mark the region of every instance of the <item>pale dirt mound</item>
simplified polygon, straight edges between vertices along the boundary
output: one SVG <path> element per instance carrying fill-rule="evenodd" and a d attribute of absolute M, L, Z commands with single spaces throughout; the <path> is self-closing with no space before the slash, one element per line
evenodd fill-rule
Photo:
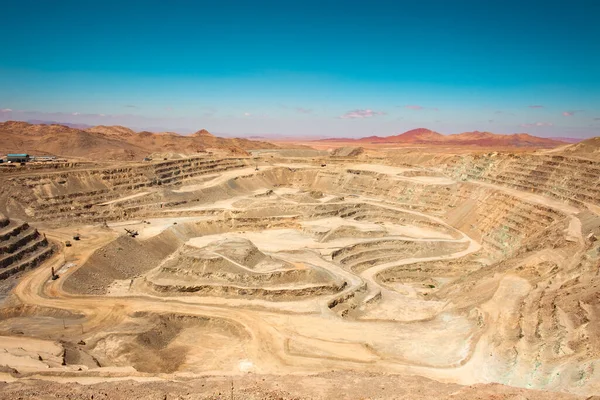
<path fill-rule="evenodd" d="M 276 259 L 261 252 L 251 241 L 241 238 L 232 238 L 216 241 L 198 250 L 194 247 L 185 246 L 176 259 L 168 260 L 161 268 L 163 273 L 180 273 L 201 276 L 210 276 L 214 274 L 251 274 L 255 272 L 268 272 L 279 269 L 289 269 L 294 267 L 290 264 Z"/>
<path fill-rule="evenodd" d="M 113 281 L 130 279 L 141 273 L 148 271 L 176 250 L 181 243 L 179 238 L 169 229 L 161 234 L 146 240 L 135 239 L 123 234 L 114 241 L 94 252 L 86 263 L 84 268 L 80 268 L 65 281 L 64 285 L 65 291 L 81 294 L 105 294 Z"/>
<path fill-rule="evenodd" d="M 255 298 L 280 299 L 286 297 L 309 296 L 336 292 L 346 284 L 339 282 L 330 274 L 320 268 L 307 264 L 294 264 L 263 253 L 249 239 L 239 238 L 231 238 L 213 242 L 199 249 L 190 246 L 186 246 L 154 271 L 150 272 L 145 278 L 145 282 L 151 289 L 161 293 L 177 292 L 192 293 L 199 295 L 216 295 Z"/>
<path fill-rule="evenodd" d="M 240 238 L 235 238 L 216 242 L 205 247 L 203 254 L 218 254 L 223 256 L 223 257 L 252 270 L 267 271 L 283 267 L 283 263 L 274 261 L 273 258 L 268 256 L 263 253 L 249 240 Z"/>
<path fill-rule="evenodd" d="M 388 236 L 388 232 L 384 229 L 361 229 L 355 226 L 349 225 L 343 225 L 334 228 L 327 232 L 323 236 L 320 240 L 323 242 L 327 242 L 334 241 L 341 238 L 376 238 Z"/>

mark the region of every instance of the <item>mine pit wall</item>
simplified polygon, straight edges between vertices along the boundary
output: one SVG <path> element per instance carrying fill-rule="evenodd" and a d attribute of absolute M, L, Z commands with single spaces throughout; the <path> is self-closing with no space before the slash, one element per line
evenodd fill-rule
<path fill-rule="evenodd" d="M 534 193 L 566 201 L 571 204 L 582 207 L 587 203 L 600 206 L 600 162 L 586 159 L 556 155 L 548 155 L 491 153 L 480 155 L 430 155 L 426 156 L 409 154 L 403 155 L 402 159 L 392 159 L 392 164 L 410 166 L 417 165 L 435 169 L 460 181 L 470 180 L 490 183 Z"/>
<path fill-rule="evenodd" d="M 102 207 L 98 204 L 140 192 L 147 188 L 163 187 L 168 188 L 176 187 L 186 180 L 208 174 L 221 173 L 231 169 L 242 168 L 249 164 L 249 160 L 244 158 L 231 158 L 215 160 L 198 159 L 180 160 L 118 168 L 97 168 L 86 170 L 64 171 L 53 173 L 42 173 L 14 176 L 1 175 L 2 184 L 0 190 L 0 204 L 4 207 L 0 211 L 11 216 L 19 216 L 40 221 L 60 221 L 62 217 L 71 222 L 75 220 L 90 221 L 100 221 L 127 217 L 114 212 L 110 207 Z"/>
<path fill-rule="evenodd" d="M 2 222 L 3 226 L 0 227 L 0 280 L 6 279 L 27 269 L 31 269 L 37 266 L 52 254 L 54 250 L 45 237 L 27 223 L 19 220 L 5 218 Z M 7 286 L 3 285 L 0 288 L 0 299 L 6 294 Z"/>
<path fill-rule="evenodd" d="M 286 301 L 308 297 L 330 295 L 341 292 L 346 286 L 346 283 L 339 284 L 319 285 L 302 288 L 273 289 L 257 287 L 242 287 L 231 285 L 215 285 L 211 284 L 197 285 L 160 285 L 150 281 L 145 281 L 151 289 L 163 295 L 179 295 L 182 293 L 193 293 L 197 295 L 205 296 L 224 297 L 246 297 L 250 299 L 263 299 L 271 301 Z"/>
<path fill-rule="evenodd" d="M 358 194 L 377 198 L 404 207 L 404 203 L 415 204 L 414 209 L 441 217 L 452 226 L 466 233 L 483 244 L 481 255 L 492 261 L 500 261 L 519 251 L 530 242 L 548 234 L 548 229 L 565 221 L 566 216 L 550 208 L 525 202 L 513 196 L 466 182 L 447 185 L 427 185 L 405 181 L 394 180 L 385 175 L 370 172 L 364 175 L 359 171 L 291 170 L 287 168 L 277 168 L 259 173 L 231 179 L 223 183 L 188 194 L 191 199 L 182 202 L 181 207 L 198 202 L 207 201 L 212 202 L 257 191 L 281 187 L 295 187 L 300 189 L 328 191 L 335 187 L 337 194 Z M 243 211 L 228 211 L 202 210 L 194 211 L 172 208 L 165 212 L 157 204 L 126 207 L 128 215 L 133 218 L 145 217 L 208 216 L 207 220 L 193 225 L 183 224 L 147 241 L 135 240 L 125 237 L 110 245 L 115 265 L 135 264 L 136 266 L 113 271 L 102 262 L 104 255 L 96 254 L 89 261 L 91 268 L 81 268 L 79 274 L 89 274 L 80 278 L 97 284 L 97 288 L 80 284 L 66 285 L 66 289 L 78 292 L 104 293 L 108 284 L 115 279 L 130 279 L 132 274 L 124 271 L 146 271 L 156 266 L 190 237 L 236 230 L 257 230 L 271 228 L 300 228 L 300 217 L 292 215 L 286 217 L 262 215 L 249 216 Z M 416 216 L 412 219 L 399 211 L 378 209 L 361 205 L 333 205 L 325 203 L 298 206 L 298 214 L 309 220 L 333 216 L 386 220 L 399 223 L 405 222 L 416 224 L 427 219 Z M 118 252 L 114 249 L 124 245 L 137 247 L 130 249 L 134 253 L 147 254 L 149 259 L 141 264 L 125 255 L 130 251 Z M 76 273 L 71 282 L 80 281 Z M 184 225 L 190 232 L 182 234 Z M 169 237 L 178 232 L 174 241 Z"/>
<path fill-rule="evenodd" d="M 344 173 L 305 170 L 300 172 L 287 173 L 284 182 L 281 186 L 290 186 L 308 190 L 320 190 L 327 192 L 328 188 L 336 188 L 336 194 L 356 194 L 381 199 L 404 208 L 405 204 L 413 204 L 412 209 L 440 217 L 452 226 L 464 232 L 476 240 L 480 241 L 492 259 L 500 259 L 505 258 L 521 246 L 533 235 L 542 233 L 556 222 L 566 220 L 566 216 L 552 208 L 525 202 L 519 198 L 487 188 L 467 183 L 457 183 L 449 185 L 428 185 L 389 179 L 386 175 L 368 172 L 364 175 L 355 171 Z"/>
<path fill-rule="evenodd" d="M 500 360 L 498 366 L 511 365 L 531 372 L 506 378 L 501 372 L 492 379 L 516 385 L 549 388 L 582 385 L 582 391 L 594 392 L 592 385 L 600 343 L 596 321 L 600 320 L 598 261 L 598 243 L 565 240 L 570 217 L 553 208 L 529 202 L 505 192 L 464 180 L 486 181 L 547 195 L 579 205 L 586 199 L 597 206 L 598 176 L 592 172 L 599 164 L 582 163 L 591 183 L 583 188 L 576 168 L 559 164 L 535 167 L 546 156 L 489 156 L 472 156 L 432 157 L 425 162 L 442 166 L 439 171 L 462 181 L 446 185 L 428 185 L 395 179 L 382 174 L 353 170 L 301 169 L 277 168 L 238 178 L 179 197 L 180 204 L 166 212 L 151 204 L 127 203 L 128 215 L 135 217 L 205 215 L 211 219 L 191 225 L 180 224 L 145 242 L 125 237 L 96 252 L 65 284 L 66 289 L 76 293 L 104 294 L 112 279 L 129 279 L 158 265 L 190 237 L 234 230 L 266 229 L 276 227 L 299 227 L 302 219 L 296 216 L 276 217 L 249 217 L 242 214 L 209 210 L 189 211 L 184 208 L 259 191 L 289 187 L 348 196 L 354 194 L 372 197 L 387 204 L 437 216 L 482 244 L 482 250 L 464 260 L 438 265 L 412 264 L 386 272 L 375 278 L 385 282 L 404 277 L 418 279 L 428 269 L 432 274 L 457 277 L 454 281 L 431 294 L 430 299 L 451 302 L 457 310 L 467 312 L 492 299 L 506 275 L 525 279 L 532 288 L 515 299 L 517 306 L 502 327 L 489 327 L 502 330 L 502 335 L 492 337 L 492 359 Z M 519 176 L 509 174 L 505 183 L 490 180 L 520 165 L 539 168 L 539 173 L 531 173 L 518 187 Z M 141 253 L 154 249 L 155 253 L 130 269 L 117 266 L 133 262 L 129 251 L 120 251 L 135 241 L 135 250 Z M 336 215 L 354 217 L 377 215 L 377 210 L 346 205 L 346 209 Z M 595 216 L 587 210 L 579 214 L 584 232 L 598 232 Z M 307 218 L 318 218 L 337 213 L 334 206 L 326 204 L 305 206 L 316 211 Z M 544 191 L 547 185 L 562 185 L 572 191 Z M 107 264 L 103 252 L 109 252 L 117 258 Z M 83 209 L 81 218 L 90 217 Z M 481 319 L 481 328 L 488 323 Z M 540 173 L 546 176 L 538 182 Z"/>
<path fill-rule="evenodd" d="M 247 160 L 227 159 L 211 162 L 203 161 L 196 164 L 183 160 L 141 167 L 96 171 L 77 172 L 74 176 L 59 174 L 59 178 L 70 182 L 61 194 L 46 198 L 37 196 L 38 201 L 20 208 L 42 220 L 60 221 L 62 216 L 80 222 L 98 222 L 139 218 L 189 216 L 216 216 L 219 211 L 186 211 L 189 206 L 206 204 L 259 190 L 267 190 L 279 187 L 293 187 L 309 191 L 313 190 L 344 195 L 356 194 L 384 200 L 387 204 L 439 217 L 483 244 L 492 259 L 499 259 L 508 256 L 535 232 L 540 232 L 565 217 L 553 209 L 525 202 L 513 196 L 463 181 L 447 185 L 430 185 L 396 179 L 372 171 L 274 168 L 245 176 L 236 177 L 220 184 L 189 193 L 174 193 L 169 189 L 177 186 L 170 180 L 183 174 L 197 176 L 224 168 L 241 168 Z M 396 212 L 349 210 L 345 213 L 323 211 L 327 205 L 316 206 L 313 218 L 337 215 L 352 216 L 358 219 L 378 213 L 381 221 L 400 222 Z M 143 191 L 138 185 L 144 180 L 147 185 L 163 186 L 165 190 L 106 206 L 97 205 L 107 200 Z M 58 193 L 56 176 L 51 183 L 43 183 L 45 178 L 37 176 L 31 183 L 33 193 Z M 81 187 L 88 187 L 104 185 L 104 189 L 77 193 Z M 244 223 L 244 218 L 236 218 L 235 224 L 250 226 L 254 218 Z M 425 226 L 431 223 L 428 219 L 414 219 L 415 224 Z M 128 182 L 134 169 L 139 182 Z M 169 183 L 164 185 L 155 180 L 169 178 Z"/>

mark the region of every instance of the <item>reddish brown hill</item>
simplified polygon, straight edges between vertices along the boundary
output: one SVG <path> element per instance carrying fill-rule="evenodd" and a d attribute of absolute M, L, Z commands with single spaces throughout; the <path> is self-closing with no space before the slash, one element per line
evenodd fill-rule
<path fill-rule="evenodd" d="M 111 126 L 99 125 L 86 129 L 86 131 L 95 133 L 99 133 L 103 134 L 107 136 L 113 136 L 122 137 L 131 136 L 135 135 L 135 131 L 129 128 L 122 126 Z"/>
<path fill-rule="evenodd" d="M 423 128 L 417 128 L 398 135 L 385 137 L 373 136 L 357 139 L 336 139 L 334 138 L 321 140 L 331 142 L 354 142 L 368 144 L 379 144 L 383 145 L 388 144 L 403 145 L 420 144 L 435 145 L 458 146 L 501 147 L 524 147 L 551 148 L 566 144 L 563 142 L 551 139 L 537 137 L 527 134 L 516 134 L 508 135 L 496 134 L 489 132 L 482 132 L 476 131 L 450 135 L 443 135 L 437 132 Z"/>
<path fill-rule="evenodd" d="M 69 157 L 80 157 L 95 160 L 132 160 L 142 157 L 148 152 L 144 149 L 121 140 L 105 136 L 97 133 L 85 131 L 61 125 L 34 125 L 24 122 L 9 121 L 0 124 L 0 148 L 2 152 L 9 153 L 51 154 Z"/>
<path fill-rule="evenodd" d="M 441 134 L 437 132 L 428 129 L 422 128 L 418 128 L 403 133 L 398 135 L 386 137 L 374 137 L 374 140 L 371 142 L 388 143 L 404 143 L 419 144 L 426 143 L 439 142 L 443 141 L 445 137 Z M 358 141 L 362 141 L 369 138 L 361 139 Z"/>
<path fill-rule="evenodd" d="M 170 132 L 160 133 L 154 133 L 145 131 L 137 133 L 129 128 L 118 126 L 98 126 L 83 130 L 72 128 L 62 125 L 34 125 L 24 122 L 9 121 L 0 124 L 0 152 L 9 153 L 51 154 L 69 157 L 79 157 L 94 160 L 138 160 L 152 153 L 160 153 L 193 154 L 210 149 L 214 149 L 237 155 L 247 155 L 246 150 L 279 148 L 269 142 L 261 142 L 244 139 L 227 139 L 214 136 L 204 129 L 192 135 L 185 136 Z"/>
<path fill-rule="evenodd" d="M 198 137 L 214 137 L 214 135 L 213 135 L 205 129 L 202 129 L 192 134 L 191 136 Z"/>

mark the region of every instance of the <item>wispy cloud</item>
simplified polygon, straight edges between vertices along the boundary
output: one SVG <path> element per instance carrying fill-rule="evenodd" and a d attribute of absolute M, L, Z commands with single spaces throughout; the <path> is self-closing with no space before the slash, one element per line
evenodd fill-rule
<path fill-rule="evenodd" d="M 374 111 L 370 109 L 357 109 L 348 112 L 338 118 L 345 119 L 360 119 L 367 118 L 375 116 L 385 115 L 387 113 L 380 111 Z"/>
<path fill-rule="evenodd" d="M 0 112 L 12 112 L 13 110 L 9 108 L 4 108 L 6 109 L 0 109 Z"/>
<path fill-rule="evenodd" d="M 528 128 L 531 127 L 540 127 L 553 126 L 553 124 L 549 122 L 537 122 L 533 123 L 526 123 L 520 124 L 520 127 Z"/>
<path fill-rule="evenodd" d="M 490 123 L 493 123 L 495 121 L 491 119 L 487 121 Z"/>
<path fill-rule="evenodd" d="M 565 111 L 561 114 L 564 116 L 570 117 L 571 116 L 576 115 L 574 114 L 584 111 L 582 110 L 573 110 L 569 111 Z"/>
<path fill-rule="evenodd" d="M 73 112 L 72 115 L 75 116 L 76 116 L 81 114 L 78 112 Z"/>
<path fill-rule="evenodd" d="M 600 121 L 600 117 L 596 118 L 593 119 L 596 121 Z"/>
<path fill-rule="evenodd" d="M 500 110 L 498 110 L 494 112 L 494 114 L 499 115 L 513 116 L 516 114 Z"/>
<path fill-rule="evenodd" d="M 530 105 L 527 107 L 531 108 L 535 108 L 533 109 L 538 108 L 544 108 L 544 106 L 542 105 Z"/>
<path fill-rule="evenodd" d="M 296 110 L 297 112 L 305 114 L 309 114 L 312 113 L 313 110 L 312 109 L 308 109 L 301 107 L 297 107 Z"/>
<path fill-rule="evenodd" d="M 137 108 L 137 106 L 135 105 L 124 105 L 125 108 Z"/>
<path fill-rule="evenodd" d="M 425 110 L 438 111 L 440 110 L 436 107 L 426 107 L 419 105 L 405 105 L 404 108 L 416 111 Z"/>
<path fill-rule="evenodd" d="M 243 115 L 247 117 L 252 115 L 250 114 L 252 113 L 247 112 L 244 112 Z"/>

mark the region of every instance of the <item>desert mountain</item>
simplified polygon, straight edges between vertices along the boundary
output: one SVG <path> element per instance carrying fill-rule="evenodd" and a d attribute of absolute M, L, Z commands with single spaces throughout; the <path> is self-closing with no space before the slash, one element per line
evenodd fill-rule
<path fill-rule="evenodd" d="M 600 160 L 600 137 L 594 137 L 574 144 L 572 144 L 564 147 L 562 150 L 566 155 L 582 157 L 596 160 Z"/>
<path fill-rule="evenodd" d="M 244 139 L 227 139 L 214 136 L 204 129 L 189 136 L 185 136 L 169 132 L 162 133 L 142 132 L 136 132 L 128 128 L 120 126 L 98 126 L 83 130 L 60 125 L 35 125 L 24 122 L 8 121 L 0 124 L 0 153 L 11 153 L 50 154 L 71 157 L 78 157 L 94 160 L 138 160 L 153 153 L 164 153 L 193 154 L 210 149 L 215 149 L 238 155 L 247 155 L 246 150 L 278 148 L 269 142 L 261 142 Z"/>
<path fill-rule="evenodd" d="M 129 128 L 121 126 L 115 125 L 117 126 L 111 126 L 100 125 L 92 127 L 85 129 L 89 132 L 104 134 L 106 136 L 114 136 L 121 137 L 132 136 L 136 134 L 136 132 Z"/>
<path fill-rule="evenodd" d="M 213 135 L 205 129 L 202 129 L 192 134 L 191 136 L 198 137 L 214 137 L 214 135 Z"/>
<path fill-rule="evenodd" d="M 34 125 L 24 122 L 8 121 L 0 124 L 0 152 L 7 153 L 50 154 L 68 157 L 82 157 L 94 160 L 104 159 L 109 160 L 132 160 L 147 155 L 147 150 L 113 137 L 69 127 L 62 125 Z"/>
<path fill-rule="evenodd" d="M 363 144 L 413 144 L 446 145 L 481 146 L 490 147 L 527 147 L 550 148 L 566 144 L 557 140 L 542 138 L 523 133 L 508 135 L 496 134 L 489 132 L 483 132 L 477 131 L 448 135 L 443 135 L 437 132 L 423 128 L 417 128 L 398 135 L 384 137 L 372 136 L 356 139 L 343 138 L 341 139 L 334 138 L 321 140 L 332 142 L 355 142 Z"/>

